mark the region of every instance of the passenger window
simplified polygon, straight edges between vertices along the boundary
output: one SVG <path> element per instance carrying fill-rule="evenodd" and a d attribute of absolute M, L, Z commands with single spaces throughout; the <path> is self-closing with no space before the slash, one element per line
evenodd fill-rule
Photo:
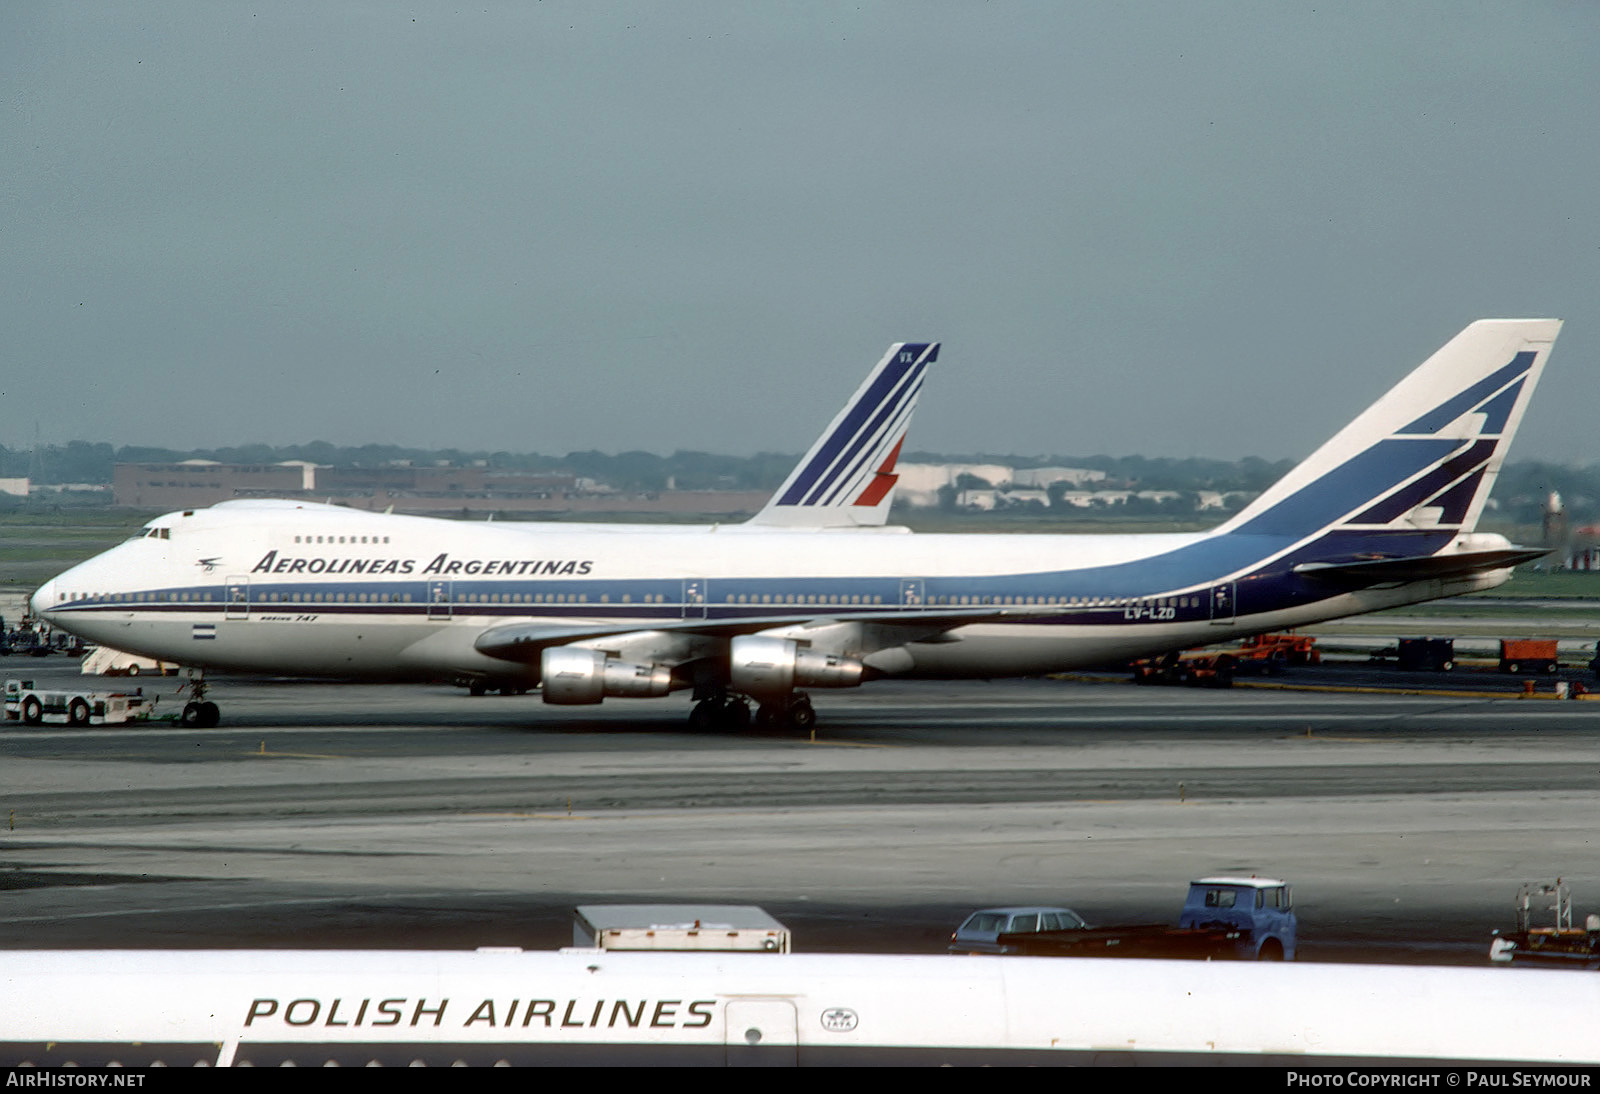
<path fill-rule="evenodd" d="M 1010 929 L 1011 933 L 1032 933 L 1040 930 L 1038 913 L 1037 914 L 1021 915 L 1013 917 Z"/>

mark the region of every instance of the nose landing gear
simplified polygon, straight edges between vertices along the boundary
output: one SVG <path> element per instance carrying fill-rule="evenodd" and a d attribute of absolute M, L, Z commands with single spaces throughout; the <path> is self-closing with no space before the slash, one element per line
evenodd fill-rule
<path fill-rule="evenodd" d="M 213 728 L 220 723 L 220 711 L 216 704 L 205 699 L 207 687 L 202 670 L 190 669 L 187 687 L 191 699 L 185 705 L 179 719 L 181 725 L 192 728 Z"/>

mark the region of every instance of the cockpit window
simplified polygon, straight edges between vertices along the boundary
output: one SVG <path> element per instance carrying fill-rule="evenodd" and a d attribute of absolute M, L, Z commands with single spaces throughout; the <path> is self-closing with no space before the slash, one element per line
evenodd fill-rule
<path fill-rule="evenodd" d="M 170 539 L 170 528 L 160 527 L 146 527 L 134 535 L 131 539 L 151 538 Z"/>

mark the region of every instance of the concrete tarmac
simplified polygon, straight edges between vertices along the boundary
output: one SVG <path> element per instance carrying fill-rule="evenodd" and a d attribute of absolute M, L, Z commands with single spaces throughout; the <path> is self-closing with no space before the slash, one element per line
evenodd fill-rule
<path fill-rule="evenodd" d="M 815 733 L 696 734 L 686 729 L 687 700 L 611 701 L 597 708 L 548 708 L 534 696 L 473 698 L 457 688 L 212 679 L 224 724 L 208 731 L 166 724 L 80 729 L 4 725 L 0 740 L 0 947 L 554 947 L 568 942 L 575 903 L 668 901 L 760 904 L 793 927 L 801 951 L 937 952 L 966 911 L 1000 903 L 1066 904 L 1096 924 L 1174 921 L 1189 878 L 1225 872 L 1279 876 L 1294 884 L 1304 960 L 1483 963 L 1492 928 L 1512 926 L 1512 899 L 1522 881 L 1567 879 L 1579 914 L 1600 910 L 1600 703 L 1526 700 L 1487 673 L 1481 696 L 1136 688 L 1118 680 L 886 683 L 813 696 L 822 719 Z M 0 663 L 0 672 L 50 686 L 159 687 L 165 711 L 181 708 L 174 681 L 86 679 L 63 659 Z M 1338 674 L 1309 668 L 1290 678 L 1325 684 Z"/>

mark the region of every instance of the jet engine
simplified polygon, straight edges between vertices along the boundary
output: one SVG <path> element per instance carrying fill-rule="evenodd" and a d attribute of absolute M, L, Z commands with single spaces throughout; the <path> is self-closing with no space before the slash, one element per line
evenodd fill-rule
<path fill-rule="evenodd" d="M 862 683 L 864 668 L 862 661 L 838 654 L 821 652 L 802 646 L 793 640 L 761 635 L 735 636 L 730 645 L 730 689 L 763 701 L 781 699 L 798 687 L 840 688 L 857 686 Z"/>
<path fill-rule="evenodd" d="M 671 669 L 662 665 L 629 663 L 608 658 L 604 651 L 570 646 L 545 649 L 541 655 L 542 695 L 544 703 L 559 705 L 599 704 L 605 697 L 659 697 L 668 694 L 671 684 Z"/>

